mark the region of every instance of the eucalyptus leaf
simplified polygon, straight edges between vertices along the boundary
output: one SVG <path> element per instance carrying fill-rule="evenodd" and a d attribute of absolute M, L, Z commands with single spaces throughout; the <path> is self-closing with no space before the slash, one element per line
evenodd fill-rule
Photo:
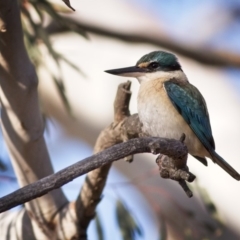
<path fill-rule="evenodd" d="M 135 239 L 136 234 L 137 235 L 141 236 L 143 235 L 142 230 L 136 222 L 131 213 L 129 209 L 119 200 L 118 200 L 116 204 L 116 216 L 118 225 L 120 229 L 123 240 L 130 240 Z"/>
<path fill-rule="evenodd" d="M 98 240 L 104 240 L 103 228 L 101 222 L 101 220 L 98 214 L 96 214 L 95 218 L 96 224 L 96 228 L 98 236 Z"/>
<path fill-rule="evenodd" d="M 64 18 L 57 10 L 58 9 L 52 2 L 44 0 L 28 0 L 27 2 L 22 0 L 20 3 L 20 7 L 22 15 L 22 20 L 24 36 L 25 43 L 30 57 L 36 68 L 40 67 L 41 65 L 45 66 L 44 62 L 45 62 L 44 56 L 41 53 L 40 47 L 40 43 L 45 45 L 50 55 L 56 64 L 61 73 L 61 67 L 60 62 L 62 61 L 68 64 L 72 68 L 83 75 L 84 75 L 82 71 L 73 63 L 57 52 L 54 48 L 50 38 L 49 34 L 44 26 L 45 15 L 50 17 L 49 21 L 54 21 L 63 26 L 69 31 L 76 32 L 82 36 L 86 38 L 86 33 L 73 21 Z M 70 106 L 69 102 L 65 93 L 65 89 L 63 81 L 60 77 L 54 77 L 53 75 L 53 80 L 60 96 L 68 112 L 72 115 Z M 32 14 L 32 10 L 34 10 L 39 18 L 38 22 L 33 18 Z M 66 5 L 72 9 L 69 1 L 64 1 Z M 60 7 L 60 12 L 62 12 L 61 9 Z"/>

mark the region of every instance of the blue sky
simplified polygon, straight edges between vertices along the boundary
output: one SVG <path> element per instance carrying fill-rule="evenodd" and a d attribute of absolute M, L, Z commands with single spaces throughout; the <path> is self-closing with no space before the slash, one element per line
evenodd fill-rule
<path fill-rule="evenodd" d="M 240 2 L 235 0 L 215 0 L 211 1 L 207 0 L 198 1 L 180 0 L 182 1 L 174 0 L 165 1 L 149 0 L 131 0 L 133 3 L 138 4 L 144 9 L 148 9 L 159 21 L 164 26 L 166 31 L 173 37 L 184 42 L 191 41 L 199 37 L 199 31 L 207 27 L 212 26 L 214 27 L 216 22 L 221 22 L 223 17 L 228 23 L 227 28 L 222 25 L 222 29 L 211 39 L 204 44 L 216 47 L 223 47 L 230 50 L 240 52 L 240 46 L 239 42 L 240 36 L 240 17 L 238 17 L 238 21 L 231 21 L 231 15 L 227 12 L 233 9 L 240 8 Z"/>

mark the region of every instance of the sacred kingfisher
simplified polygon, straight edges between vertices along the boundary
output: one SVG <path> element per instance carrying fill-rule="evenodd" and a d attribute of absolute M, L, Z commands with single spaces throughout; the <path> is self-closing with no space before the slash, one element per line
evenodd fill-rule
<path fill-rule="evenodd" d="M 128 77 L 134 77 L 138 79 L 140 86 L 137 102 L 139 118 L 143 125 L 143 131 L 150 136 L 167 138 L 180 139 L 183 133 L 186 134 L 185 143 L 188 148 L 189 153 L 205 165 L 207 166 L 207 162 L 206 157 L 210 158 L 234 178 L 240 181 L 240 174 L 233 168 L 220 156 L 215 151 L 215 145 L 212 133 L 208 111 L 206 103 L 202 95 L 196 87 L 190 84 L 175 55 L 164 51 L 155 51 L 141 57 L 135 66 L 124 68 L 109 70 L 104 72 L 116 75 Z"/>

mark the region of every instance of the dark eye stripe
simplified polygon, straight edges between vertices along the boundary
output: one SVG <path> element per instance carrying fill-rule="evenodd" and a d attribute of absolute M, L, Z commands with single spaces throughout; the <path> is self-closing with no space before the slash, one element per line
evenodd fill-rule
<path fill-rule="evenodd" d="M 149 64 L 148 67 L 150 69 L 156 69 L 160 66 L 159 65 L 157 62 L 153 62 Z"/>

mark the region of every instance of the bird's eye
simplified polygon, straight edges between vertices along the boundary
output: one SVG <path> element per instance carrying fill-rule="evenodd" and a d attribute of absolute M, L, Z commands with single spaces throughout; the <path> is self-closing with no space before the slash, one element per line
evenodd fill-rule
<path fill-rule="evenodd" d="M 159 64 L 157 62 L 154 62 L 150 63 L 148 67 L 152 69 L 155 69 L 159 67 Z"/>

